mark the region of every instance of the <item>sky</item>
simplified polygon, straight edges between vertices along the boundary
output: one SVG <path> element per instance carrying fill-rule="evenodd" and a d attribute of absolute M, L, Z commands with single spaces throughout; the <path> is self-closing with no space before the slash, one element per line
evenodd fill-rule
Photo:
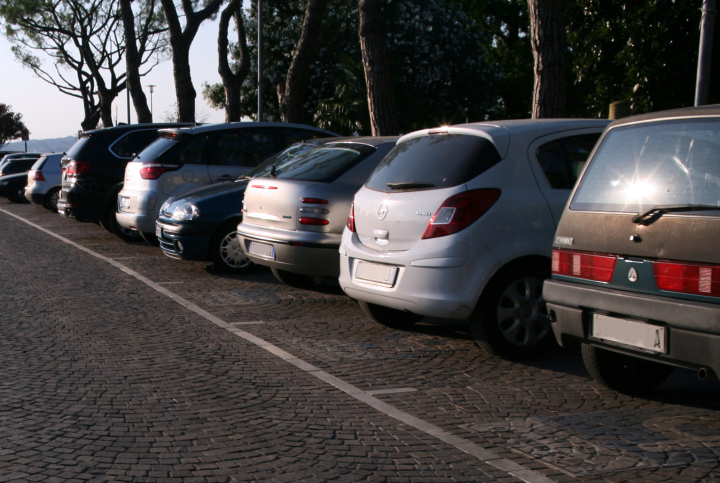
<path fill-rule="evenodd" d="M 14 57 L 11 51 L 11 45 L 5 36 L 0 36 L 0 102 L 11 106 L 13 112 L 22 114 L 22 120 L 30 132 L 30 139 L 50 139 L 76 135 L 81 128 L 80 123 L 84 117 L 82 100 L 62 93 L 57 88 L 35 76 L 31 70 L 22 66 Z M 208 21 L 204 21 L 191 47 L 190 55 L 191 73 L 197 95 L 196 102 L 196 118 L 206 123 L 224 122 L 224 110 L 216 110 L 207 105 L 202 96 L 202 86 L 205 81 L 213 85 L 221 80 L 217 70 L 217 21 Z M 173 106 L 176 102 L 171 60 L 167 60 L 153 69 L 142 81 L 144 86 L 154 85 L 152 99 L 152 108 L 155 121 L 160 121 L 166 112 L 174 112 Z M 113 114 L 114 119 L 116 104 L 118 122 L 128 122 L 126 90 L 114 101 Z M 131 122 L 137 122 L 135 111 L 131 103 Z M 145 92 L 150 104 L 150 90 L 145 86 Z"/>

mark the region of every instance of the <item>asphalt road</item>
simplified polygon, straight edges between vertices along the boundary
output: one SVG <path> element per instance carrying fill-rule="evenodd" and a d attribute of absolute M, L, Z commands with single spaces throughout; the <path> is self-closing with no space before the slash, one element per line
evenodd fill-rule
<path fill-rule="evenodd" d="M 209 263 L 171 260 L 147 243 L 124 243 L 98 226 L 67 219 L 36 206 L 0 200 L 0 481 L 130 481 L 134 482 L 329 481 L 427 482 L 720 481 L 720 382 L 697 380 L 692 372 L 680 370 L 654 392 L 644 397 L 623 396 L 594 383 L 584 370 L 578 351 L 562 351 L 515 364 L 486 354 L 475 345 L 464 321 L 428 320 L 407 331 L 389 329 L 365 319 L 356 303 L 332 285 L 304 291 L 279 284 L 265 268 L 245 276 L 225 276 L 214 273 Z"/>

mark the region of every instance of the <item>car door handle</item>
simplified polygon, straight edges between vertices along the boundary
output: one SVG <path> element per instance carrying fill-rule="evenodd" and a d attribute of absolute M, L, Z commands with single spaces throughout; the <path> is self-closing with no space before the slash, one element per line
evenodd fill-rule
<path fill-rule="evenodd" d="M 216 179 L 219 181 L 230 181 L 234 179 L 232 176 L 226 174 L 224 175 L 218 176 Z"/>

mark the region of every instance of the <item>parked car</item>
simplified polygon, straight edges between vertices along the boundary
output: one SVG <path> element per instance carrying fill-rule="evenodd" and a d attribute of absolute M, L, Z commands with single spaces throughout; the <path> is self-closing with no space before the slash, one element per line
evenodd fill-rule
<path fill-rule="evenodd" d="M 219 271 L 230 273 L 244 273 L 249 271 L 255 266 L 240 249 L 237 237 L 236 229 L 242 218 L 242 202 L 247 183 L 257 172 L 265 172 L 275 165 L 335 138 L 308 139 L 295 144 L 273 156 L 232 183 L 215 183 L 195 189 L 167 199 L 161 208 L 156 223 L 156 235 L 163 253 L 171 258 L 189 260 L 211 260 Z"/>
<path fill-rule="evenodd" d="M 551 119 L 476 123 L 422 130 L 403 136 L 355 196 L 340 247 L 340 286 L 350 296 L 358 300 L 363 311 L 372 320 L 399 328 L 416 322 L 423 316 L 460 319 L 468 318 L 477 343 L 487 351 L 510 359 L 537 354 L 553 340 L 541 293 L 542 281 L 549 276 L 552 235 L 573 184 L 595 142 L 609 120 Z"/>
<path fill-rule="evenodd" d="M 43 153 L 31 153 L 21 152 L 19 153 L 13 153 L 7 154 L 0 159 L 0 168 L 7 163 L 17 159 L 30 158 L 37 160 Z"/>
<path fill-rule="evenodd" d="M 153 124 L 130 124 L 83 132 L 79 135 L 78 139 L 62 159 L 62 179 L 60 195 L 57 205 L 59 213 L 66 217 L 72 217 L 80 221 L 95 222 L 101 224 L 105 229 L 126 241 L 139 240 L 139 234 L 131 230 L 124 229 L 118 225 L 115 217 L 117 196 L 122 186 L 125 165 L 148 144 L 157 138 L 159 128 L 195 125 L 192 123 L 155 123 Z"/>
<path fill-rule="evenodd" d="M 675 366 L 697 370 L 699 378 L 714 378 L 720 375 L 720 254 L 715 243 L 720 237 L 720 106 L 703 106 L 631 117 L 613 122 L 602 137 L 560 220 L 554 240 L 552 259 L 552 279 L 545 282 L 544 290 L 553 330 L 560 344 L 580 340 L 584 364 L 594 379 L 613 389 L 629 392 L 652 389 L 668 377 Z"/>
<path fill-rule="evenodd" d="M 169 197 L 178 195 L 198 187 L 225 181 L 230 181 L 246 173 L 274 154 L 294 143 L 306 139 L 332 136 L 336 134 L 309 126 L 283 123 L 238 122 L 162 130 L 160 138 L 141 152 L 125 170 L 124 185 L 118 196 L 117 220 L 121 227 L 138 231 L 147 242 L 156 244 L 155 225 L 160 207 Z"/>
<path fill-rule="evenodd" d="M 355 137 L 330 142 L 286 160 L 263 173 L 256 173 L 246 190 L 243 205 L 243 219 L 237 228 L 241 248 L 252 262 L 270 267 L 277 280 L 292 286 L 303 287 L 312 284 L 315 278 L 331 278 L 336 282 L 339 272 L 338 248 L 353 196 L 382 159 L 395 145 L 398 137 Z"/>
<path fill-rule="evenodd" d="M 24 195 L 24 189 L 27 182 L 27 173 L 31 168 L 37 159 L 34 155 L 29 157 L 17 157 L 9 159 L 0 169 L 0 196 L 5 197 L 14 202 L 26 202 Z"/>
<path fill-rule="evenodd" d="M 27 181 L 24 190 L 24 197 L 32 203 L 42 205 L 47 209 L 56 212 L 60 189 L 61 181 L 61 170 L 60 163 L 63 153 L 57 154 L 44 154 L 33 164 L 27 175 Z"/>

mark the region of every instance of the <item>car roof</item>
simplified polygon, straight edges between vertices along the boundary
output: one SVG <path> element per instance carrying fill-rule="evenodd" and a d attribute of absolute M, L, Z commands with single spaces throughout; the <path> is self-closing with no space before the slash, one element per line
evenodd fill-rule
<path fill-rule="evenodd" d="M 337 134 L 312 126 L 300 124 L 277 122 L 259 122 L 249 121 L 247 122 L 239 122 L 221 123 L 207 124 L 188 127 L 168 128 L 161 129 L 162 132 L 177 132 L 191 134 L 228 129 L 234 129 L 246 127 L 285 127 L 305 129 L 311 129 L 320 132 L 327 133 L 331 138 Z"/>
<path fill-rule="evenodd" d="M 352 137 L 344 137 L 330 140 L 324 145 L 333 144 L 363 144 L 376 147 L 382 144 L 390 142 L 395 143 L 401 136 L 366 136 L 360 137 L 354 136 Z"/>
<path fill-rule="evenodd" d="M 398 144 L 413 138 L 436 134 L 454 134 L 473 135 L 483 137 L 493 142 L 503 158 L 507 155 L 511 135 L 518 135 L 531 134 L 536 137 L 567 129 L 604 128 L 612 121 L 604 119 L 557 118 L 550 119 L 523 119 L 490 121 L 444 126 L 416 131 L 403 136 L 398 140 Z"/>
<path fill-rule="evenodd" d="M 608 129 L 623 125 L 641 122 L 647 122 L 672 119 L 700 117 L 720 117 L 720 104 L 707 105 L 688 107 L 635 115 L 615 120 L 608 128 Z"/>
<path fill-rule="evenodd" d="M 79 133 L 78 137 L 87 137 L 97 133 L 102 133 L 124 131 L 130 131 L 140 129 L 154 128 L 159 129 L 186 126 L 191 127 L 197 125 L 195 122 L 188 122 L 178 123 L 172 122 L 170 123 L 149 123 L 127 124 L 118 124 L 118 125 L 105 128 L 89 130 Z"/>

